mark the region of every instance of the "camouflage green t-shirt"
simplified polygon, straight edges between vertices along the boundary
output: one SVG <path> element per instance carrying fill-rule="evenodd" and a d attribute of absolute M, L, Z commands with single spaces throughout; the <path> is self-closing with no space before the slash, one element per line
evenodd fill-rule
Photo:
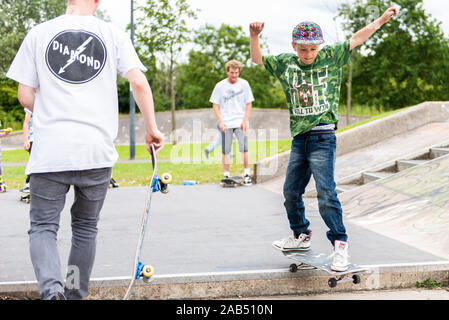
<path fill-rule="evenodd" d="M 295 54 L 286 53 L 275 56 L 263 56 L 263 62 L 267 71 L 279 79 L 285 94 L 290 114 L 290 128 L 292 137 L 309 131 L 319 123 L 326 124 L 338 123 L 338 109 L 342 76 L 342 67 L 350 62 L 351 55 L 349 41 L 345 42 L 330 46 L 325 46 L 320 50 L 314 63 L 310 65 L 306 65 L 300 62 L 299 57 Z"/>

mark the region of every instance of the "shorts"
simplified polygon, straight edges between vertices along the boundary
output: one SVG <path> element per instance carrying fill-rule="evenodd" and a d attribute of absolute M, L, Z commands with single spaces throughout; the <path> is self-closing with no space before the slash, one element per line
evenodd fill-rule
<path fill-rule="evenodd" d="M 246 152 L 248 152 L 248 139 L 247 135 L 243 130 L 243 129 L 239 127 L 240 128 L 230 128 L 225 130 L 225 133 L 221 132 L 222 138 L 222 153 L 226 155 L 230 153 L 232 149 L 232 145 L 233 135 L 234 133 L 236 137 L 239 145 L 239 150 L 241 153 Z"/>

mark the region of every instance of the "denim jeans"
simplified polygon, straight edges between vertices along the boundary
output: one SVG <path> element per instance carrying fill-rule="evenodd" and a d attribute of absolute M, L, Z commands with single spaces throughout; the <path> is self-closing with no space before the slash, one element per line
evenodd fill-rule
<path fill-rule="evenodd" d="M 292 142 L 291 151 L 284 184 L 283 192 L 285 200 L 284 204 L 287 214 L 291 229 L 298 234 L 306 232 L 310 224 L 305 215 L 305 208 L 302 196 L 311 177 L 313 175 L 316 185 L 319 209 L 320 214 L 326 225 L 330 229 L 327 233 L 327 237 L 332 244 L 337 240 L 347 241 L 347 236 L 342 217 L 342 209 L 335 190 L 334 171 L 336 155 L 336 136 L 332 133 L 307 133 L 295 136 Z"/>
<path fill-rule="evenodd" d="M 30 223 L 29 238 L 31 259 L 37 280 L 39 293 L 43 299 L 48 299 L 58 292 L 64 293 L 67 299 L 82 299 L 87 295 L 90 275 L 93 267 L 96 249 L 97 224 L 99 219 L 99 214 L 106 196 L 111 176 L 112 168 L 103 168 L 90 170 L 31 174 L 30 185 L 31 202 L 30 207 Z M 75 198 L 71 210 L 72 244 L 69 256 L 67 278 L 65 287 L 57 245 L 57 235 L 59 228 L 60 214 L 64 207 L 66 195 L 71 185 L 74 185 Z"/>

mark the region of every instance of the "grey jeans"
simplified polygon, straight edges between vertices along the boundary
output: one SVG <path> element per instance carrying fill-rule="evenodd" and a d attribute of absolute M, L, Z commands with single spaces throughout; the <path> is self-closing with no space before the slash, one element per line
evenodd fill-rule
<path fill-rule="evenodd" d="M 29 239 L 31 259 L 38 283 L 39 294 L 44 299 L 49 299 L 57 292 L 64 293 L 67 299 L 82 299 L 87 295 L 90 276 L 94 262 L 96 247 L 97 226 L 100 211 L 107 193 L 109 182 L 112 172 L 112 168 L 102 168 L 89 170 L 31 174 L 30 179 L 30 190 L 31 194 Z M 74 188 L 75 196 L 71 211 L 72 241 L 67 270 L 67 281 L 65 287 L 57 245 L 57 233 L 59 229 L 60 214 L 64 207 L 67 192 L 72 184 Z"/>
<path fill-rule="evenodd" d="M 242 128 L 229 128 L 231 129 L 226 129 L 224 133 L 220 131 L 222 136 L 222 153 L 226 155 L 230 153 L 232 150 L 232 145 L 233 135 L 234 133 L 236 137 L 239 145 L 239 150 L 241 153 L 246 152 L 248 152 L 248 139 L 247 135 L 243 130 Z"/>

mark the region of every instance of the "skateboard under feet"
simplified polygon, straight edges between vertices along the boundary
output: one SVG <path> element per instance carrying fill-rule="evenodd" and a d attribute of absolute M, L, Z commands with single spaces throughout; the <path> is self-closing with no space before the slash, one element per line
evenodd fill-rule
<path fill-rule="evenodd" d="M 299 270 L 316 269 L 324 271 L 333 276 L 327 280 L 329 287 L 334 288 L 340 282 L 349 280 L 356 284 L 361 284 L 361 279 L 360 274 L 365 273 L 367 269 L 358 265 L 350 264 L 347 270 L 342 272 L 332 270 L 331 267 L 333 258 L 329 255 L 308 250 L 309 251 L 284 251 L 283 253 L 286 257 L 300 262 L 299 264 L 295 263 L 290 265 L 289 271 L 294 273 Z"/>
<path fill-rule="evenodd" d="M 146 283 L 150 283 L 153 281 L 154 269 L 151 265 L 142 263 L 140 260 L 141 249 L 142 249 L 145 232 L 147 225 L 152 196 L 152 194 L 159 191 L 164 194 L 169 192 L 168 186 L 172 180 L 172 176 L 168 173 L 164 173 L 159 177 L 157 174 L 157 160 L 155 154 L 154 146 L 151 146 L 151 155 L 153 168 L 153 172 L 147 194 L 147 198 L 145 208 L 142 219 L 134 262 L 130 283 L 124 297 L 125 300 L 129 299 L 132 293 L 136 280 L 141 279 Z"/>

